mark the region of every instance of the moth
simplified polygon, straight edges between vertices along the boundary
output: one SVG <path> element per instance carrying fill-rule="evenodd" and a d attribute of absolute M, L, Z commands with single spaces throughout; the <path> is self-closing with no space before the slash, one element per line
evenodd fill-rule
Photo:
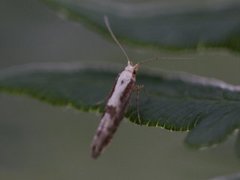
<path fill-rule="evenodd" d="M 94 159 L 96 159 L 106 147 L 110 142 L 124 116 L 124 114 L 129 103 L 131 95 L 133 91 L 136 87 L 136 74 L 139 68 L 139 64 L 132 64 L 126 52 L 119 42 L 111 29 L 109 21 L 107 17 L 108 16 L 104 16 L 104 21 L 107 28 L 111 36 L 115 42 L 120 48 L 126 57 L 128 62 L 125 68 L 119 75 L 112 89 L 106 104 L 100 123 L 98 127 L 95 135 L 92 142 L 91 149 L 91 154 Z"/>

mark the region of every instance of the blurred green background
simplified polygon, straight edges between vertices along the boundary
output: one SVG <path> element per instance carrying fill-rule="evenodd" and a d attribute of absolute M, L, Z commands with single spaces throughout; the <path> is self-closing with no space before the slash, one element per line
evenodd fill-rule
<path fill-rule="evenodd" d="M 93 113 L 85 113 L 66 107 L 54 107 L 23 96 L 12 96 L 5 94 L 0 94 L 0 179 L 8 180 L 21 179 L 27 180 L 54 179 L 62 180 L 69 179 L 103 179 L 107 180 L 118 179 L 173 179 L 194 180 L 207 179 L 215 176 L 234 173 L 239 170 L 240 161 L 236 157 L 233 149 L 235 137 L 231 136 L 227 142 L 216 147 L 202 151 L 191 150 L 184 146 L 183 142 L 186 132 L 171 132 L 158 128 L 150 128 L 137 126 L 124 120 L 111 145 L 101 157 L 96 161 L 90 158 L 90 144 L 101 115 Z M 82 26 L 78 24 L 61 19 L 53 12 L 36 0 L 0 0 L 0 70 L 11 66 L 37 62 L 90 62 L 118 64 L 123 67 L 127 62 L 116 45 Z M 233 84 L 240 84 L 240 62 L 239 55 L 221 49 L 215 50 L 200 49 L 196 52 L 186 51 L 180 53 L 128 47 L 129 54 L 136 62 L 157 55 L 161 57 L 191 57 L 187 60 L 163 60 L 145 64 L 141 69 L 152 67 L 158 69 L 184 71 L 200 75 L 217 78 Z"/>

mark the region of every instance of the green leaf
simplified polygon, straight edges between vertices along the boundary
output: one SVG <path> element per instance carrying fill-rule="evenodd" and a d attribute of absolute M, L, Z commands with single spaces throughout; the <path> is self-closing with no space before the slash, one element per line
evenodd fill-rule
<path fill-rule="evenodd" d="M 137 75 L 137 83 L 144 85 L 144 89 L 140 93 L 139 98 L 135 92 L 130 102 L 129 108 L 125 115 L 131 121 L 137 124 L 157 127 L 159 126 L 167 129 L 180 131 L 191 130 L 186 139 L 186 143 L 196 147 L 209 146 L 220 142 L 226 138 L 230 133 L 239 128 L 240 118 L 240 87 L 227 84 L 221 81 L 182 73 L 152 72 L 146 72 L 144 73 L 140 71 Z M 71 106 L 80 110 L 87 111 L 93 110 L 103 112 L 105 102 L 117 76 L 121 70 L 110 66 L 100 66 L 73 64 L 53 64 L 49 63 L 47 64 L 32 64 L 8 69 L 0 71 L 0 91 L 28 95 L 34 98 L 56 105 Z M 138 97 L 138 103 L 135 102 Z M 140 120 L 137 116 L 140 115 Z"/>
<path fill-rule="evenodd" d="M 109 17 L 112 28 L 114 32 L 118 37 L 120 39 L 131 44 L 178 50 L 181 49 L 195 49 L 199 47 L 224 48 L 235 51 L 240 51 L 240 5 L 238 2 L 212 4 L 211 6 L 191 6 L 188 4 L 172 4 L 165 5 L 156 2 L 135 4 L 131 3 L 119 3 L 106 1 L 96 2 L 82 1 L 71 3 L 65 0 L 41 0 L 61 15 L 67 18 L 84 24 L 94 30 L 110 38 L 108 31 L 107 33 L 103 20 L 103 16 L 106 15 Z"/>

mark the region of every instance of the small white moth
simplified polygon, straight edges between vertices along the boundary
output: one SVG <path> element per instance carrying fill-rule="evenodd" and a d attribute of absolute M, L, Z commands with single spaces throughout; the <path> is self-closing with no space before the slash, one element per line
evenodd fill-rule
<path fill-rule="evenodd" d="M 106 104 L 105 109 L 93 140 L 91 147 L 91 154 L 93 158 L 97 158 L 101 153 L 106 146 L 108 145 L 117 129 L 124 116 L 124 114 L 129 103 L 130 98 L 133 91 L 136 86 L 136 73 L 140 65 L 138 64 L 133 65 L 124 49 L 119 42 L 112 31 L 107 17 L 105 15 L 104 20 L 105 24 L 113 39 L 120 48 L 126 57 L 128 61 L 128 63 L 124 70 L 120 73 L 118 77 L 114 86 L 113 87 Z"/>

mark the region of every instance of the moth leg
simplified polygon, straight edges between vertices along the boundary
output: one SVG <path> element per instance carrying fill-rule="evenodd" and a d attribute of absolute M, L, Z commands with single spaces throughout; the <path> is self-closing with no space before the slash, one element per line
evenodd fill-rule
<path fill-rule="evenodd" d="M 136 107 L 137 110 L 137 114 L 138 122 L 141 126 L 141 120 L 140 113 L 138 112 L 140 112 L 139 108 L 140 90 L 144 88 L 144 85 L 137 85 L 134 87 L 134 91 L 138 92 L 137 93 L 136 98 L 136 102 L 137 108 Z"/>
<path fill-rule="evenodd" d="M 143 86 L 145 85 L 135 85 L 133 90 L 138 92 L 145 87 Z"/>

